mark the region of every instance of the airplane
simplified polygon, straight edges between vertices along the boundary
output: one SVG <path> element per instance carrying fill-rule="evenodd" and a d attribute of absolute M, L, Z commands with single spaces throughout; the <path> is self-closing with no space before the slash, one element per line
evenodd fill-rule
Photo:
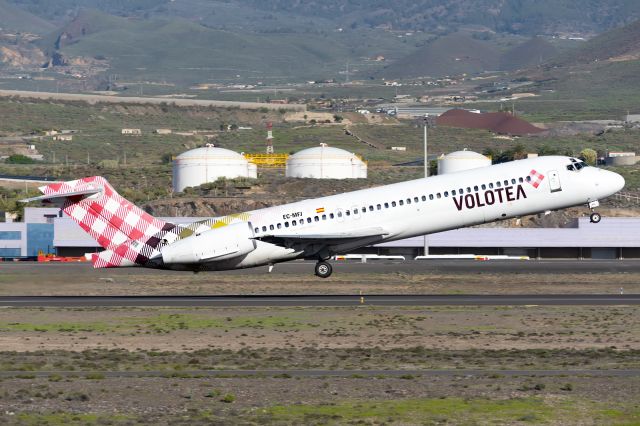
<path fill-rule="evenodd" d="M 71 181 L 53 183 L 39 188 L 44 195 L 28 199 L 22 202 L 40 201 L 56 204 L 98 242 L 106 250 L 90 255 L 94 268 L 104 268 L 138 266 L 161 269 L 198 272 L 247 268 L 269 265 L 269 272 L 276 263 L 299 259 L 316 259 L 315 275 L 324 279 L 332 275 L 332 265 L 326 261 L 333 256 L 373 244 L 401 239 L 586 204 L 591 211 L 591 222 L 598 223 L 601 217 L 596 211 L 600 199 L 613 195 L 624 187 L 625 178 L 613 172 L 590 166 L 580 159 L 563 156 L 545 156 L 494 165 L 302 201 L 205 220 L 185 225 L 166 222 L 150 215 L 120 196 L 104 178 L 97 176 Z"/>

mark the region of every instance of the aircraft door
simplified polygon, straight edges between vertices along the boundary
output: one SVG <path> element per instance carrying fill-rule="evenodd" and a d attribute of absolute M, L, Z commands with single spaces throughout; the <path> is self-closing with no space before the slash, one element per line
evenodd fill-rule
<path fill-rule="evenodd" d="M 550 192 L 557 192 L 562 190 L 559 175 L 557 171 L 555 170 L 551 170 L 547 173 L 548 175 L 550 188 Z"/>

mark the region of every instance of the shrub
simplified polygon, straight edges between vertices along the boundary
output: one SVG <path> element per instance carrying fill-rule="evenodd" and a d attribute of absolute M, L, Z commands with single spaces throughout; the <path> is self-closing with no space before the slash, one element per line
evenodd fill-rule
<path fill-rule="evenodd" d="M 229 393 L 225 395 L 220 401 L 226 403 L 233 403 L 235 400 L 236 399 L 235 395 Z"/>

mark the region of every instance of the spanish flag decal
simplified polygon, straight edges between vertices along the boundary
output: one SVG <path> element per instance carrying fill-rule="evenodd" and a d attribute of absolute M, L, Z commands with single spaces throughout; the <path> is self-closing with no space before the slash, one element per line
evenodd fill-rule
<path fill-rule="evenodd" d="M 317 215 L 319 213 L 323 213 L 325 212 L 325 208 L 323 207 L 319 208 L 317 208 L 316 211 Z"/>

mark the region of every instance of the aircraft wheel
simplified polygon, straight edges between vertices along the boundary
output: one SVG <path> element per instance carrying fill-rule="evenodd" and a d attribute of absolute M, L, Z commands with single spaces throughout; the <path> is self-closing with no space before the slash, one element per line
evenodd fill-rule
<path fill-rule="evenodd" d="M 593 223 L 599 223 L 601 219 L 601 215 L 599 213 L 595 212 L 592 212 L 590 216 L 590 222 Z"/>
<path fill-rule="evenodd" d="M 315 266 L 315 275 L 322 278 L 328 278 L 332 273 L 332 267 L 329 263 L 322 261 L 323 262 L 318 262 Z"/>

